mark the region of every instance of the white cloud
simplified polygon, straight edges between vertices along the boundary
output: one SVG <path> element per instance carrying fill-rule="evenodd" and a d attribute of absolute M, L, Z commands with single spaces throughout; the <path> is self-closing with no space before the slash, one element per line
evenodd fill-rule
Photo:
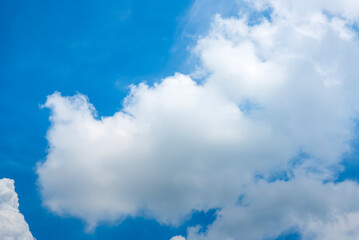
<path fill-rule="evenodd" d="M 247 2 L 254 5 L 259 9 L 262 9 L 267 7 L 271 7 L 274 9 L 274 13 L 279 17 L 284 18 L 288 18 L 292 20 L 305 20 L 307 17 L 320 12 L 325 12 L 345 18 L 351 21 L 355 21 L 359 20 L 359 5 L 358 1 L 354 0 L 345 0 L 341 1 L 331 0 L 317 0 L 313 1 L 307 0 L 295 0 L 291 1 L 281 0 L 244 0 Z"/>
<path fill-rule="evenodd" d="M 7 240 L 34 240 L 34 239 L 25 220 L 23 215 L 19 211 L 18 197 L 15 191 L 14 180 L 4 178 L 0 180 L 0 239 Z"/>
<path fill-rule="evenodd" d="M 358 4 L 353 1 L 345 1 L 342 6 L 334 1 L 316 1 L 309 3 L 274 1 L 256 1 L 257 7 L 271 6 L 273 10 L 270 21 L 263 18 L 255 24 L 250 24 L 244 14 L 231 18 L 215 17 L 209 33 L 198 41 L 195 51 L 201 62 L 201 70 L 209 76 L 199 84 L 188 76 L 177 74 L 151 86 L 144 84 L 133 86 L 122 110 L 110 117 L 97 118 L 95 109 L 84 95 L 78 94 L 72 97 L 63 97 L 59 92 L 49 96 L 44 106 L 51 109 L 51 126 L 48 132 L 49 151 L 45 162 L 37 169 L 44 203 L 54 212 L 61 215 L 68 214 L 84 219 L 91 229 L 100 222 L 115 221 L 130 216 L 145 216 L 166 224 L 179 224 L 194 210 L 206 210 L 210 208 L 221 208 L 218 219 L 210 226 L 207 234 L 197 234 L 195 229 L 190 230 L 189 239 L 260 239 L 264 236 L 276 236 L 288 228 L 297 227 L 304 237 L 314 236 L 318 239 L 328 239 L 328 228 L 332 231 L 330 236 L 339 236 L 343 239 L 351 234 L 348 226 L 357 227 L 358 206 L 355 200 L 359 194 L 357 184 L 349 182 L 337 184 L 322 182 L 334 179 L 343 154 L 350 150 L 350 141 L 353 137 L 354 120 L 358 112 L 359 69 L 352 66 L 359 61 L 359 47 L 357 34 L 349 25 L 357 20 Z M 277 171 L 287 171 L 290 176 L 288 182 L 278 181 L 272 182 L 255 180 L 256 174 L 268 179 Z M 293 160 L 303 151 L 308 156 L 293 164 Z M 236 202 L 242 194 L 247 204 L 238 206 Z"/>
<path fill-rule="evenodd" d="M 332 216 L 332 220 L 331 218 L 330 221 L 311 221 L 304 226 L 307 227 L 302 230 L 306 239 L 312 239 L 314 235 L 316 239 L 323 240 L 337 240 L 335 239 L 350 240 L 355 239 L 359 234 L 359 212 L 349 213 L 342 215 L 336 216 Z"/>
<path fill-rule="evenodd" d="M 82 218 L 92 225 L 101 220 L 112 220 L 129 215 L 134 216 L 144 214 L 157 219 L 162 222 L 176 224 L 195 208 L 202 209 L 219 206 L 225 202 L 234 202 L 237 196 L 232 187 L 239 186 L 240 180 L 250 177 L 246 170 L 255 168 L 256 162 L 251 162 L 252 159 L 261 159 L 263 154 L 275 155 L 276 159 L 285 159 L 282 152 L 274 153 L 268 149 L 258 153 L 253 151 L 254 144 L 268 142 L 270 137 L 265 126 L 255 125 L 248 121 L 236 105 L 210 90 L 198 85 L 188 77 L 179 74 L 151 88 L 145 85 L 133 88 L 124 111 L 107 118 L 98 119 L 94 118 L 93 108 L 84 96 L 64 97 L 57 93 L 49 97 L 45 106 L 52 109 L 52 126 L 47 136 L 50 146 L 46 162 L 38 168 L 39 180 L 42 187 L 45 204 L 59 214 L 69 213 Z M 238 170 L 239 166 L 232 170 L 228 168 L 238 164 L 236 160 L 238 156 L 250 155 L 249 159 L 242 159 L 247 165 L 242 171 Z M 256 135 L 248 135 L 251 128 L 264 129 Z M 281 147 L 273 141 L 273 148 Z"/>
<path fill-rule="evenodd" d="M 180 236 L 175 236 L 170 239 L 171 240 L 186 240 L 184 237 Z"/>
<path fill-rule="evenodd" d="M 326 160 L 326 162 L 337 161 L 344 149 L 346 142 L 350 137 L 352 118 L 356 115 L 358 106 L 352 103 L 358 100 L 354 89 L 358 89 L 358 69 L 350 67 L 350 63 L 358 60 L 359 47 L 355 38 L 350 40 L 342 36 L 341 32 L 354 32 L 347 27 L 343 26 L 338 30 L 337 18 L 330 19 L 321 13 L 316 13 L 311 19 L 294 23 L 286 19 L 274 18 L 272 23 L 264 20 L 261 24 L 249 26 L 245 18 L 237 19 L 224 19 L 217 17 L 208 36 L 200 40 L 196 50 L 202 61 L 203 65 L 211 74 L 206 84 L 216 89 L 220 89 L 235 102 L 239 104 L 247 99 L 256 103 L 263 108 L 261 119 L 275 129 L 277 135 L 284 132 L 286 140 L 293 141 L 315 156 Z"/>
<path fill-rule="evenodd" d="M 197 229 L 190 229 L 189 240 L 200 239 L 216 240 L 217 239 L 245 239 L 250 240 L 267 238 L 271 239 L 290 229 L 295 229 L 302 234 L 302 239 L 346 239 L 351 239 L 359 234 L 358 222 L 359 210 L 359 206 L 356 200 L 359 196 L 359 188 L 357 184 L 352 182 L 345 182 L 336 184 L 332 183 L 323 184 L 319 181 L 313 179 L 309 176 L 298 173 L 299 177 L 286 182 L 282 181 L 277 181 L 270 183 L 263 180 L 245 187 L 242 191 L 243 196 L 239 204 L 225 208 L 219 211 L 217 220 L 210 227 L 206 234 L 197 234 Z"/>

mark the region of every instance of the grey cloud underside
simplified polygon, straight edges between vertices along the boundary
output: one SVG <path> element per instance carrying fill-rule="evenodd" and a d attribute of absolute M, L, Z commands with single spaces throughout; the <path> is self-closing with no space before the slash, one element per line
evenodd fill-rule
<path fill-rule="evenodd" d="M 331 1 L 308 2 L 271 0 L 246 3 L 251 12 L 272 7 L 271 20 L 264 17 L 255 24 L 249 24 L 244 12 L 233 18 L 214 17 L 210 32 L 204 37 L 200 38 L 194 51 L 201 63 L 199 71 L 209 77 L 199 84 L 189 76 L 177 74 L 151 86 L 144 84 L 133 86 L 121 111 L 110 117 L 97 117 L 95 109 L 84 95 L 65 97 L 58 93 L 48 96 L 45 106 L 51 109 L 51 126 L 48 131 L 49 151 L 45 162 L 37 168 L 44 203 L 52 211 L 60 215 L 68 214 L 85 220 L 90 228 L 102 222 L 118 221 L 128 216 L 143 216 L 167 224 L 178 225 L 194 210 L 219 208 L 217 220 L 211 225 L 206 233 L 198 233 L 196 228 L 189 229 L 188 239 L 259 239 L 276 236 L 287 229 L 296 228 L 307 239 L 350 239 L 351 234 L 358 233 L 359 216 L 357 200 L 359 189 L 355 182 L 332 183 L 344 153 L 350 151 L 350 141 L 354 136 L 354 126 L 358 111 L 359 69 L 352 66 L 359 61 L 358 35 L 351 26 L 358 18 L 358 3 L 348 0 L 341 4 Z M 288 177 L 284 180 L 269 181 L 278 172 L 286 172 Z M 307 156 L 293 163 L 303 153 Z M 237 203 L 240 195 L 243 204 Z"/>

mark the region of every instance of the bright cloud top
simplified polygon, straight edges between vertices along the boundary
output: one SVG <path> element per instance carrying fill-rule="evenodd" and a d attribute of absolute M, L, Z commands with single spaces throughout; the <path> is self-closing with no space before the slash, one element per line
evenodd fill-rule
<path fill-rule="evenodd" d="M 175 236 L 170 239 L 171 240 L 185 240 L 185 238 L 181 236 Z"/>
<path fill-rule="evenodd" d="M 282 232 L 295 228 L 306 238 L 327 239 L 350 239 L 351 234 L 359 234 L 359 205 L 355 202 L 359 195 L 358 185 L 352 182 L 332 183 L 343 154 L 350 150 L 349 142 L 353 138 L 354 120 L 358 114 L 359 69 L 352 66 L 359 61 L 358 34 L 352 26 L 358 18 L 358 4 L 351 0 L 340 6 L 333 1 L 302 2 L 273 0 L 248 3 L 247 10 L 232 18 L 216 17 L 207 36 L 200 38 L 194 52 L 200 59 L 200 73 L 207 77 L 199 83 L 187 75 L 177 74 L 151 86 L 144 84 L 132 87 L 121 111 L 110 117 L 97 117 L 95 108 L 84 95 L 78 94 L 72 97 L 63 97 L 59 92 L 49 96 L 44 106 L 51 109 L 51 126 L 48 132 L 49 149 L 46 161 L 37 169 L 44 203 L 54 212 L 60 215 L 68 214 L 85 220 L 91 229 L 101 222 L 120 220 L 128 216 L 145 216 L 166 224 L 180 224 L 192 211 L 219 208 L 217 219 L 205 233 L 197 233 L 198 228 L 189 229 L 188 239 L 258 239 L 277 236 Z M 250 14 L 268 12 L 269 7 L 271 14 L 253 20 Z"/>
<path fill-rule="evenodd" d="M 19 211 L 18 197 L 15 191 L 14 180 L 4 178 L 0 180 L 0 239 L 9 240 L 34 240 L 34 239 L 25 220 L 23 215 Z"/>

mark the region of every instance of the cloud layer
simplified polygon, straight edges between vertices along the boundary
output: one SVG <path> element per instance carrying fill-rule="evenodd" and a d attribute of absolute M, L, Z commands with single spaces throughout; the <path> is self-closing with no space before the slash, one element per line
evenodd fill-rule
<path fill-rule="evenodd" d="M 0 180 L 0 239 L 7 240 L 34 240 L 34 239 L 25 220 L 23 215 L 19 211 L 18 197 L 15 191 L 14 180 L 4 178 Z"/>
<path fill-rule="evenodd" d="M 51 109 L 51 126 L 48 132 L 49 151 L 46 160 L 37 169 L 44 203 L 51 210 L 60 215 L 68 214 L 85 220 L 90 228 L 100 223 L 120 220 L 128 216 L 142 216 L 155 219 L 162 223 L 178 225 L 195 210 L 219 209 L 217 219 L 206 233 L 197 233 L 196 228 L 189 229 L 188 239 L 257 239 L 276 236 L 291 229 L 301 232 L 303 238 L 332 239 L 336 236 L 342 239 L 358 232 L 359 206 L 356 202 L 359 192 L 358 184 L 351 182 L 333 183 L 343 154 L 350 151 L 350 141 L 354 135 L 354 126 L 358 111 L 359 69 L 352 66 L 359 61 L 358 33 L 352 25 L 358 20 L 358 3 L 349 0 L 339 4 L 335 1 L 317 1 L 308 3 L 297 1 L 247 1 L 246 6 L 236 17 L 229 18 L 215 17 L 208 35 L 200 38 L 194 51 L 200 62 L 198 71 L 191 76 L 177 74 L 151 86 L 144 84 L 132 87 L 121 111 L 109 117 L 98 117 L 95 108 L 83 94 L 68 97 L 55 93 L 49 96 L 44 106 Z M 200 75 L 204 78 L 200 81 L 192 78 Z"/>

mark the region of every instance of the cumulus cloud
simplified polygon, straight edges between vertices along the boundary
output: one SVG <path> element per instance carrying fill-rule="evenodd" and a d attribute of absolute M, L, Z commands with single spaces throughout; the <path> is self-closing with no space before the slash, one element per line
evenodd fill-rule
<path fill-rule="evenodd" d="M 350 151 L 350 141 L 353 137 L 354 120 L 358 113 L 359 69 L 351 66 L 359 60 L 358 32 L 352 27 L 358 16 L 358 3 L 347 0 L 342 5 L 334 1 L 296 1 L 264 0 L 260 1 L 247 1 L 246 11 L 240 10 L 238 16 L 227 18 L 216 16 L 207 35 L 199 39 L 194 51 L 200 62 L 200 72 L 207 76 L 200 81 L 181 74 L 176 74 L 150 86 L 143 83 L 133 87 L 124 102 L 122 110 L 109 117 L 100 117 L 85 95 L 79 94 L 69 97 L 56 93 L 49 96 L 44 106 L 51 109 L 51 124 L 47 136 L 49 146 L 47 158 L 37 169 L 44 204 L 51 210 L 60 215 L 68 214 L 83 219 L 91 229 L 100 223 L 120 220 L 128 216 L 142 216 L 155 219 L 162 223 L 178 225 L 195 210 L 219 209 L 217 219 L 205 233 L 198 233 L 196 228 L 190 229 L 187 239 L 260 239 L 264 237 L 274 237 L 289 229 L 297 229 L 305 238 L 329 239 L 329 235 L 349 239 L 357 227 L 359 206 L 355 201 L 359 193 L 358 185 L 352 182 L 332 183 L 344 153 Z M 254 21 L 253 12 L 257 13 Z"/>
<path fill-rule="evenodd" d="M 280 148 L 279 144 L 274 142 L 258 153 L 253 150 L 255 144 L 270 142 L 266 127 L 256 126 L 247 119 L 235 104 L 197 84 L 187 76 L 178 74 L 151 88 L 143 84 L 133 88 L 123 112 L 118 113 L 113 116 L 99 119 L 95 117 L 94 108 L 82 94 L 71 97 L 62 97 L 58 92 L 50 96 L 45 106 L 51 108 L 53 112 L 51 117 L 52 125 L 48 133 L 48 139 L 50 146 L 46 162 L 38 168 L 38 172 L 45 202 L 52 210 L 60 214 L 71 213 L 86 220 L 90 225 L 102 220 L 112 220 L 129 215 L 134 216 L 142 214 L 155 218 L 164 223 L 176 224 L 194 209 L 207 209 L 211 207 L 217 207 L 225 202 L 234 202 L 237 196 L 232 187 L 239 186 L 242 179 L 249 178 L 248 169 L 256 169 L 257 162 L 250 160 L 257 159 L 261 161 L 264 154 L 275 155 L 275 159 L 285 159 L 282 152 L 272 152 L 269 147 Z M 247 165 L 241 172 L 237 158 L 242 155 L 251 156 L 243 160 Z M 262 132 L 252 135 L 248 132 L 253 128 L 263 128 Z M 237 165 L 234 169 L 228 168 Z"/>
<path fill-rule="evenodd" d="M 9 240 L 34 240 L 34 239 L 25 220 L 23 215 L 19 211 L 18 197 L 15 191 L 14 180 L 4 178 L 0 180 L 0 239 Z"/>

